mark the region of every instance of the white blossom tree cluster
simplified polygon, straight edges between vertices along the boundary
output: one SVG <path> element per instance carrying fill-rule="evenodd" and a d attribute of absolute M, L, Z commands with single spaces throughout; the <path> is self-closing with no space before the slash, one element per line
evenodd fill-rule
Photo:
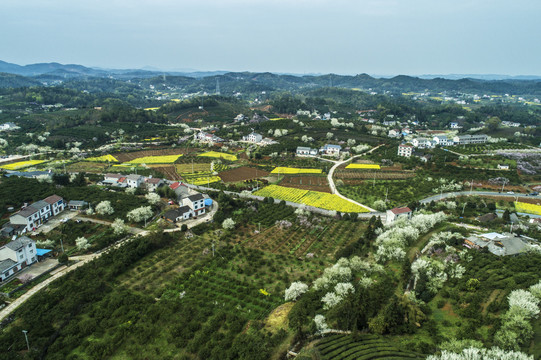
<path fill-rule="evenodd" d="M 455 182 L 455 180 L 451 180 L 449 181 L 446 179 L 440 178 L 439 181 L 439 186 L 433 189 L 433 192 L 437 193 L 444 192 L 460 191 L 463 187 L 463 185 Z"/>
<path fill-rule="evenodd" d="M 297 299 L 309 289 L 308 285 L 301 282 L 293 282 L 288 289 L 285 290 L 285 301 L 293 301 Z"/>
<path fill-rule="evenodd" d="M 151 218 L 153 214 L 152 209 L 150 206 L 144 206 L 134 209 L 127 213 L 127 217 L 129 221 L 135 222 L 139 222 L 146 221 Z"/>
<path fill-rule="evenodd" d="M 489 349 L 476 348 L 472 347 L 463 350 L 459 353 L 452 352 L 446 350 L 442 351 L 441 355 L 431 355 L 427 357 L 427 360 L 497 360 L 534 360 L 533 356 L 528 355 L 517 351 L 506 351 L 496 347 Z"/>
<path fill-rule="evenodd" d="M 361 153 L 370 149 L 371 147 L 371 146 L 364 144 L 359 144 L 359 145 L 351 147 L 351 151 L 354 153 Z"/>
<path fill-rule="evenodd" d="M 505 314 L 501 316 L 501 326 L 494 336 L 494 340 L 495 344 L 504 349 L 509 350 L 519 350 L 521 345 L 529 342 L 533 335 L 532 320 L 538 318 L 540 312 L 539 305 L 541 298 L 541 281 L 528 289 L 530 290 L 523 290 L 521 289 L 512 291 L 508 296 L 509 308 Z"/>
<path fill-rule="evenodd" d="M 114 213 L 114 209 L 112 206 L 110 201 L 106 200 L 107 201 L 102 201 L 96 205 L 95 211 L 99 214 L 102 215 L 110 215 Z"/>
<path fill-rule="evenodd" d="M 378 262 L 384 262 L 391 259 L 403 260 L 406 254 L 405 248 L 420 236 L 420 234 L 425 233 L 438 223 L 446 219 L 446 215 L 442 212 L 431 214 L 420 214 L 413 216 L 409 221 L 404 217 L 392 223 L 385 229 L 377 231 L 383 231 L 378 236 L 375 241 L 377 248 L 375 257 Z"/>
<path fill-rule="evenodd" d="M 80 237 L 75 240 L 76 246 L 79 250 L 84 250 L 88 249 L 91 245 L 86 238 L 82 237 Z"/>
<path fill-rule="evenodd" d="M 350 259 L 344 258 L 339 259 L 333 266 L 325 269 L 323 275 L 314 281 L 313 286 L 314 290 L 330 290 L 322 297 L 323 308 L 327 310 L 337 305 L 348 295 L 355 292 L 355 288 L 351 281 L 353 278 L 353 274 L 363 272 L 367 274 L 378 271 L 383 271 L 383 268 L 379 265 L 372 264 L 363 260 L 356 255 Z M 363 276 L 359 285 L 365 288 L 372 284 L 372 280 L 366 276 Z"/>

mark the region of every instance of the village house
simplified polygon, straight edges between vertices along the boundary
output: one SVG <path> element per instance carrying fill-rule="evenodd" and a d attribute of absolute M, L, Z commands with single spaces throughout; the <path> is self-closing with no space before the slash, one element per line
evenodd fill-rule
<path fill-rule="evenodd" d="M 318 151 L 319 150 L 308 147 L 302 147 L 298 146 L 296 150 L 296 155 L 299 156 L 314 156 L 318 155 Z"/>
<path fill-rule="evenodd" d="M 398 146 L 398 156 L 408 157 L 412 157 L 411 156 L 413 152 L 413 146 L 405 144 L 402 144 Z"/>
<path fill-rule="evenodd" d="M 249 122 L 252 123 L 262 123 L 260 122 L 270 121 L 268 117 L 259 115 L 258 114 L 254 114 L 252 118 Z"/>
<path fill-rule="evenodd" d="M 480 134 L 482 135 L 465 135 L 455 136 L 453 139 L 453 143 L 456 145 L 480 144 L 486 143 L 488 140 L 488 136 L 484 134 Z"/>
<path fill-rule="evenodd" d="M 0 131 L 6 131 L 13 130 L 17 128 L 18 128 L 16 124 L 12 122 L 8 122 L 6 123 L 0 124 Z"/>
<path fill-rule="evenodd" d="M 10 217 L 10 227 L 17 227 L 18 231 L 15 233 L 23 233 L 31 231 L 40 226 L 51 217 L 57 215 L 64 210 L 65 206 L 64 200 L 60 197 L 56 195 L 53 195 L 25 207 Z"/>
<path fill-rule="evenodd" d="M 433 141 L 435 145 L 444 146 L 449 146 L 454 145 L 454 141 L 452 139 L 448 139 L 447 136 L 443 135 L 437 135 L 433 137 Z"/>
<path fill-rule="evenodd" d="M 242 114 L 238 114 L 234 119 L 234 122 L 242 122 L 245 118 L 246 117 Z"/>
<path fill-rule="evenodd" d="M 211 144 L 222 143 L 223 139 L 213 134 L 208 133 L 206 132 L 201 131 L 195 134 L 194 135 L 194 140 L 203 143 Z"/>
<path fill-rule="evenodd" d="M 509 165 L 506 165 L 498 164 L 497 167 L 500 170 L 509 170 Z"/>
<path fill-rule="evenodd" d="M 399 135 L 401 135 L 399 130 L 397 129 L 390 129 L 388 133 L 388 137 L 394 138 L 399 137 L 401 136 Z"/>
<path fill-rule="evenodd" d="M 332 156 L 339 156 L 342 149 L 340 145 L 326 144 L 324 144 L 326 145 L 319 150 L 321 154 Z"/>
<path fill-rule="evenodd" d="M 55 216 L 57 215 L 65 209 L 65 204 L 64 199 L 57 195 L 53 195 L 44 199 L 43 201 L 49 204 L 51 208 L 52 212 L 52 215 Z"/>
<path fill-rule="evenodd" d="M 502 126 L 513 127 L 520 127 L 521 125 L 520 123 L 516 122 L 506 121 L 502 121 L 501 124 Z"/>
<path fill-rule="evenodd" d="M 398 207 L 386 211 L 386 220 L 387 224 L 389 224 L 402 217 L 406 217 L 410 219 L 412 215 L 412 210 L 407 207 Z"/>
<path fill-rule="evenodd" d="M 82 210 L 86 207 L 88 206 L 88 202 L 80 200 L 71 200 L 68 202 L 68 206 L 69 210 L 73 211 L 77 211 Z"/>
<path fill-rule="evenodd" d="M 245 136 L 242 137 L 243 141 L 245 141 L 253 143 L 259 143 L 263 139 L 262 135 L 261 135 L 257 133 L 253 132 Z"/>
<path fill-rule="evenodd" d="M 433 144 L 433 142 L 429 139 L 421 137 L 422 138 L 413 138 L 411 142 L 414 147 L 419 148 L 431 148 Z"/>
<path fill-rule="evenodd" d="M 486 248 L 488 251 L 497 256 L 514 256 L 528 252 L 532 245 L 527 237 L 521 237 L 506 233 L 502 234 L 493 232 L 479 235 L 473 235 L 464 240 L 464 246 L 477 249 Z"/>
<path fill-rule="evenodd" d="M 181 221 L 186 220 L 192 217 L 194 213 L 193 212 L 190 208 L 189 206 L 181 206 L 181 207 L 169 210 L 164 215 L 164 219 L 172 223 L 176 223 Z"/>
<path fill-rule="evenodd" d="M 162 179 L 158 178 L 154 178 L 150 176 L 151 177 L 148 177 L 144 178 L 144 182 L 146 187 L 148 191 L 156 191 L 159 187 L 164 185 L 164 181 Z"/>
<path fill-rule="evenodd" d="M 35 242 L 26 236 L 24 236 L 9 242 L 0 248 L 0 274 L 1 282 L 17 272 L 37 261 L 37 254 Z"/>
<path fill-rule="evenodd" d="M 182 199 L 182 205 L 187 206 L 194 212 L 194 216 L 204 215 L 205 211 L 204 198 L 202 194 L 199 193 L 194 195 L 190 195 Z"/>
<path fill-rule="evenodd" d="M 126 176 L 126 182 L 128 187 L 133 188 L 139 188 L 143 182 L 144 181 L 144 177 L 140 175 L 135 174 L 131 174 Z"/>
<path fill-rule="evenodd" d="M 452 129 L 456 129 L 460 128 L 459 123 L 457 122 L 451 122 L 450 124 L 450 128 Z"/>

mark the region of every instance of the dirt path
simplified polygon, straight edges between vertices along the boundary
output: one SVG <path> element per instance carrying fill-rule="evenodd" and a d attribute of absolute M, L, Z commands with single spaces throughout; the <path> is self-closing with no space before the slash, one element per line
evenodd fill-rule
<path fill-rule="evenodd" d="M 343 199 L 353 203 L 359 206 L 361 206 L 367 209 L 371 212 L 376 212 L 376 210 L 355 201 L 342 195 L 337 191 L 333 178 L 334 171 L 341 165 L 350 161 L 356 158 L 363 156 L 372 152 L 378 148 L 383 145 L 378 145 L 369 151 L 365 153 L 353 156 L 345 160 L 341 161 L 337 161 L 330 170 L 327 177 L 332 194 L 335 194 Z"/>

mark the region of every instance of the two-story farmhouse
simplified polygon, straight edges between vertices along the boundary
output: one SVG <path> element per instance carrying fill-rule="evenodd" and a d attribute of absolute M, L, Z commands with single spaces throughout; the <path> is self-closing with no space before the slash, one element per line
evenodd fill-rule
<path fill-rule="evenodd" d="M 195 216 L 201 215 L 205 213 L 205 211 L 204 198 L 202 194 L 194 194 L 196 195 L 191 195 L 186 197 L 182 199 L 182 205 L 187 206 L 194 212 Z"/>
<path fill-rule="evenodd" d="M 16 240 L 11 241 L 0 248 L 0 279 L 2 281 L 29 265 L 37 261 L 37 252 L 35 242 L 26 236 L 23 236 Z"/>
<path fill-rule="evenodd" d="M 342 149 L 340 145 L 326 144 L 320 150 L 321 153 L 325 155 L 334 156 L 339 156 L 340 154 L 341 149 Z"/>

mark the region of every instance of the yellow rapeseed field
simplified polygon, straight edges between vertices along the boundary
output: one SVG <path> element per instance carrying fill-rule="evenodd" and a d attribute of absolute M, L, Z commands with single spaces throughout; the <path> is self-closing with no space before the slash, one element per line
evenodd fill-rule
<path fill-rule="evenodd" d="M 380 169 L 380 165 L 374 164 L 350 164 L 346 166 L 346 169 Z"/>
<path fill-rule="evenodd" d="M 206 152 L 198 155 L 199 156 L 205 157 L 220 158 L 231 161 L 235 161 L 237 160 L 237 156 L 235 155 L 219 152 L 211 151 L 210 152 Z"/>
<path fill-rule="evenodd" d="M 517 212 L 521 212 L 530 214 L 541 215 L 541 205 L 537 205 L 528 203 L 520 202 L 515 202 L 515 208 Z"/>
<path fill-rule="evenodd" d="M 1 168 L 7 170 L 16 170 L 21 169 L 35 165 L 40 164 L 46 162 L 43 160 L 29 160 L 27 161 L 23 161 L 5 165 L 1 166 L 0 167 Z"/>
<path fill-rule="evenodd" d="M 176 154 L 178 155 L 174 155 L 152 156 L 148 156 L 134 159 L 123 164 L 167 164 L 174 163 L 178 158 L 182 156 L 182 154 Z"/>
<path fill-rule="evenodd" d="M 317 174 L 322 173 L 322 169 L 308 169 L 302 168 L 282 167 L 277 167 L 271 171 L 271 173 L 276 174 Z"/>
<path fill-rule="evenodd" d="M 109 154 L 101 156 L 97 157 L 91 157 L 86 159 L 87 161 L 100 162 L 118 162 L 118 160 L 113 156 Z"/>
<path fill-rule="evenodd" d="M 341 212 L 353 212 L 357 213 L 368 212 L 368 209 L 350 202 L 336 195 L 322 192 L 305 190 L 293 188 L 284 187 L 276 185 L 270 185 L 254 193 L 256 195 L 266 197 L 270 197 L 287 201 L 303 204 L 328 210 L 335 210 Z"/>

